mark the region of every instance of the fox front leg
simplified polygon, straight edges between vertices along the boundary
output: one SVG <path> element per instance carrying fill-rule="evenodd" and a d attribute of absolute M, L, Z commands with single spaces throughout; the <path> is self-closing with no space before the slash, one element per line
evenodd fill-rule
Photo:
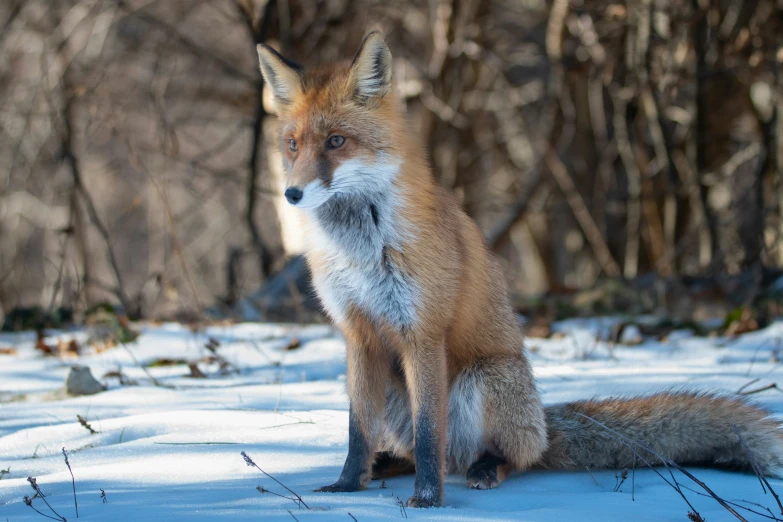
<path fill-rule="evenodd" d="M 363 489 L 371 479 L 373 462 L 380 432 L 389 368 L 388 358 L 381 350 L 380 344 L 375 336 L 370 337 L 365 334 L 360 338 L 353 335 L 352 330 L 344 331 L 347 342 L 347 380 L 350 403 L 349 418 L 349 445 L 348 454 L 340 477 L 334 484 L 315 490 L 321 492 L 348 492 Z"/>
<path fill-rule="evenodd" d="M 349 414 L 349 445 L 348 454 L 342 471 L 338 480 L 333 484 L 317 489 L 316 492 L 350 492 L 362 490 L 371 477 L 371 464 L 370 460 L 373 455 L 370 442 L 360 428 L 357 416 L 352 405 Z"/>
<path fill-rule="evenodd" d="M 445 466 L 446 429 L 448 421 L 447 402 L 447 385 L 445 348 L 441 344 L 440 349 L 428 350 L 415 350 L 404 358 L 406 377 L 409 388 L 414 426 L 416 479 L 414 495 L 407 500 L 408 507 L 430 508 L 442 506 L 444 493 L 443 485 Z"/>

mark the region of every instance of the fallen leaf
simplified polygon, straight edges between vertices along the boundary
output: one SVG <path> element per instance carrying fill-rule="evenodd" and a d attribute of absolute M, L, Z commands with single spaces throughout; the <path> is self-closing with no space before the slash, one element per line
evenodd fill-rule
<path fill-rule="evenodd" d="M 66 342 L 63 340 L 59 340 L 57 346 L 57 350 L 60 355 L 79 355 L 79 346 L 77 342 L 73 339 L 69 340 L 71 341 Z"/>
<path fill-rule="evenodd" d="M 36 342 L 34 347 L 45 355 L 50 356 L 55 355 L 55 349 L 45 343 L 44 338 L 42 332 L 38 332 Z"/>

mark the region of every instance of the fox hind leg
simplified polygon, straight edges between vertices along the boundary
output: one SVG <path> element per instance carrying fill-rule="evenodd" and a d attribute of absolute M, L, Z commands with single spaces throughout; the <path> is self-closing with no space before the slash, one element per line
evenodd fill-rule
<path fill-rule="evenodd" d="M 486 453 L 469 467 L 467 473 L 467 486 L 473 489 L 492 489 L 498 486 L 508 475 L 512 469 L 511 464 L 501 457 Z"/>
<path fill-rule="evenodd" d="M 495 487 L 503 481 L 510 471 L 524 471 L 540 460 L 548 445 L 545 418 L 539 396 L 534 383 L 528 362 L 522 356 L 498 358 L 484 363 L 482 370 L 485 385 L 484 394 L 486 416 L 484 436 L 488 446 L 487 451 L 470 466 L 467 474 L 468 486 L 479 489 L 487 489 Z"/>
<path fill-rule="evenodd" d="M 409 459 L 397 456 L 390 452 L 380 452 L 376 454 L 376 458 L 372 468 L 372 479 L 376 480 L 389 478 L 401 475 L 411 474 L 415 473 L 415 465 L 413 461 Z"/>

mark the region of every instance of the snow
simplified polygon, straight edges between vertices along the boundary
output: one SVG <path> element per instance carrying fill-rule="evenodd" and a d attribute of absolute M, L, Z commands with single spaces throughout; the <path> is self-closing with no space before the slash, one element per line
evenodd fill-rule
<path fill-rule="evenodd" d="M 161 358 L 198 360 L 210 353 L 203 347 L 210 336 L 222 342 L 218 351 L 242 372 L 219 376 L 217 364 L 200 364 L 209 379 L 189 379 L 187 365 L 155 366 L 148 370 L 162 386 L 156 386 L 122 346 L 73 358 L 42 357 L 34 348 L 34 334 L 1 334 L 0 346 L 15 346 L 17 355 L 0 355 L 0 470 L 11 469 L 0 478 L 0 521 L 45 520 L 21 500 L 33 492 L 25 478 L 35 476 L 53 508 L 72 522 L 75 518 L 71 480 L 60 449 L 67 448 L 75 477 L 80 520 L 107 521 L 287 520 L 350 521 L 349 513 L 359 521 L 403 518 L 397 499 L 404 501 L 413 493 L 413 476 L 371 483 L 366 491 L 347 494 L 315 493 L 311 490 L 337 479 L 347 450 L 347 399 L 344 389 L 344 343 L 332 327 L 254 324 L 214 327 L 196 333 L 179 324 L 143 325 L 141 338 L 127 347 L 143 365 Z M 647 339 L 641 346 L 611 346 L 597 340 L 617 319 L 593 319 L 558 322 L 553 339 L 527 339 L 543 399 L 548 403 L 598 396 L 647 393 L 668 388 L 710 390 L 734 393 L 753 379 L 759 379 L 748 390 L 783 381 L 783 366 L 776 360 L 783 355 L 783 321 L 735 338 L 699 338 L 686 331 L 674 332 L 665 343 Z M 619 521 L 686 520 L 687 506 L 680 496 L 651 470 L 639 470 L 615 491 L 616 470 L 581 472 L 537 471 L 515 474 L 494 491 L 468 490 L 461 476 L 446 477 L 446 508 L 425 510 L 407 509 L 407 518 L 419 520 L 584 520 Z M 693 473 L 723 498 L 759 503 L 777 513 L 772 497 L 764 494 L 755 475 L 694 468 Z M 68 398 L 62 388 L 71 364 L 88 365 L 96 377 L 110 385 L 107 391 L 91 396 Z M 733 519 L 716 501 L 685 490 L 688 499 L 709 522 Z M 242 461 L 243 450 L 265 471 L 299 494 L 311 509 L 301 508 L 293 501 L 256 490 L 257 485 L 280 494 L 288 494 L 282 487 Z M 752 397 L 783 420 L 783 394 L 773 388 Z M 102 375 L 119 369 L 139 385 L 126 387 Z M 47 342 L 73 339 L 85 343 L 85 332 L 54 332 Z M 81 414 L 98 433 L 93 435 L 76 421 Z M 41 499 L 34 499 L 34 507 L 51 516 Z M 299 338 L 300 348 L 285 350 L 293 337 Z M 783 494 L 782 480 L 769 480 L 773 488 Z M 699 489 L 683 476 L 681 483 Z M 100 498 L 101 488 L 106 492 L 106 504 Z"/>

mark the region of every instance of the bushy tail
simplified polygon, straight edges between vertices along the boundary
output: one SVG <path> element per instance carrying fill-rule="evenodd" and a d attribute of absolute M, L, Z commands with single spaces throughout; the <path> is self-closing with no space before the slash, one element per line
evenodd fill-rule
<path fill-rule="evenodd" d="M 697 393 L 662 393 L 651 396 L 620 399 L 582 401 L 550 406 L 545 409 L 548 430 L 549 448 L 540 461 L 538 466 L 553 469 L 618 468 L 645 467 L 646 463 L 637 456 L 634 464 L 634 451 L 625 444 L 621 437 L 644 444 L 663 457 L 682 465 L 705 466 L 752 471 L 751 461 L 737 431 L 764 475 L 783 477 L 783 433 L 780 423 L 770 417 L 768 412 L 742 399 Z M 655 456 L 632 444 L 639 455 L 655 466 L 661 462 Z"/>

